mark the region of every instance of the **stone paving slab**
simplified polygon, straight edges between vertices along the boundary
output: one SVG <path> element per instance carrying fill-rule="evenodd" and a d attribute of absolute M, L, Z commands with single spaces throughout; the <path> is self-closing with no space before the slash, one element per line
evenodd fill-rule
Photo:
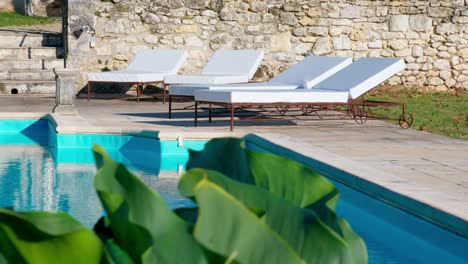
<path fill-rule="evenodd" d="M 203 118 L 198 127 L 193 127 L 193 115 L 191 111 L 177 112 L 171 120 L 167 118 L 167 106 L 158 101 L 151 100 L 138 103 L 133 100 L 120 99 L 108 100 L 77 100 L 77 116 L 66 114 L 53 114 L 58 124 L 57 130 L 62 133 L 145 133 L 149 135 L 156 135 L 164 139 L 176 139 L 179 135 L 189 139 L 206 139 L 223 136 L 243 136 L 256 133 L 295 151 L 305 151 L 311 155 L 319 150 L 336 155 L 329 159 L 332 163 L 335 158 L 341 160 L 333 165 L 346 167 L 347 171 L 353 171 L 368 181 L 418 200 L 465 220 L 467 235 L 468 233 L 468 171 L 468 142 L 411 129 L 402 129 L 393 124 L 377 121 L 370 121 L 363 125 L 358 125 L 351 121 L 273 121 L 242 124 L 236 127 L 234 132 L 229 132 L 229 123 L 227 119 L 217 119 L 211 125 Z M 36 113 L 35 116 L 40 116 L 50 111 L 54 105 L 54 99 L 49 97 L 26 97 L 0 96 L 0 118 L 15 116 L 24 117 L 29 113 Z M 188 104 L 177 104 L 184 106 Z"/>

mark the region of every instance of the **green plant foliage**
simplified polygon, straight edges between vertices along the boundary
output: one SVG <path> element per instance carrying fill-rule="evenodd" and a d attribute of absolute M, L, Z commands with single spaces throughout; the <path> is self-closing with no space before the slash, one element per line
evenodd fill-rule
<path fill-rule="evenodd" d="M 110 228 L 118 245 L 129 254 L 136 263 L 145 262 L 180 263 L 206 263 L 205 257 L 201 248 L 191 234 L 191 225 L 176 215 L 166 204 L 162 198 L 127 170 L 125 166 L 114 161 L 108 156 L 102 148 L 94 145 L 93 149 L 98 170 L 94 183 L 96 190 L 106 212 Z"/>
<path fill-rule="evenodd" d="M 62 213 L 36 212 L 17 213 L 8 209 L 0 209 L 0 259 L 4 258 L 11 263 L 98 263 L 104 259 L 102 243 L 94 233 L 66 214 Z"/>
<path fill-rule="evenodd" d="M 331 231 L 330 236 L 336 236 L 346 243 L 340 263 L 350 259 L 357 263 L 367 263 L 367 251 L 364 243 L 358 235 L 354 233 L 346 221 L 336 216 L 334 212 L 335 205 L 338 198 L 338 190 L 328 180 L 301 164 L 287 159 L 266 153 L 262 153 L 246 149 L 244 140 L 233 138 L 213 139 L 205 145 L 205 149 L 201 151 L 190 151 L 190 159 L 187 165 L 187 169 L 196 168 L 202 168 L 210 170 L 215 170 L 231 178 L 210 173 L 204 175 L 245 203 L 251 209 L 276 216 L 267 219 L 283 218 L 281 216 L 288 215 L 287 220 L 292 220 L 288 225 L 271 222 L 271 227 L 281 228 L 287 226 L 291 226 L 294 221 L 300 224 L 313 219 L 312 224 L 298 227 L 296 234 L 288 241 L 293 244 L 298 241 L 297 237 L 306 238 L 309 230 L 312 235 L 322 224 Z M 192 195 L 187 186 L 201 178 L 200 173 L 189 180 L 182 178 L 179 187 L 182 194 L 188 196 Z M 311 252 L 320 248 L 313 241 L 327 241 L 328 237 L 315 238 L 311 235 L 311 243 L 316 245 L 304 251 Z M 283 201 L 282 206 L 277 206 L 278 202 L 265 202 L 268 196 L 278 198 Z M 276 231 L 287 237 L 294 231 L 277 229 Z M 296 249 L 304 249 L 304 245 L 298 244 Z M 342 254 L 335 249 L 330 251 L 338 255 Z M 243 176 L 236 175 L 242 170 Z M 244 182 L 244 186 L 237 185 Z M 218 157 L 215 160 L 209 157 Z M 194 172 L 188 170 L 189 174 Z M 229 157 L 223 159 L 219 157 Z"/>
<path fill-rule="evenodd" d="M 468 140 L 468 92 L 455 93 L 441 92 L 425 92 L 415 89 L 396 90 L 386 89 L 373 94 L 369 99 L 376 100 L 401 102 L 406 104 L 408 112 L 413 114 L 414 118 L 413 129 L 424 131 L 464 140 Z M 396 107 L 391 108 L 378 108 L 373 110 L 376 114 L 389 116 L 398 118 L 402 110 Z"/>
<path fill-rule="evenodd" d="M 34 16 L 26 16 L 16 13 L 0 13 L 0 27 L 15 26 L 22 26 L 40 24 L 47 24 L 56 22 L 59 21 L 55 18 L 38 17 Z"/>
<path fill-rule="evenodd" d="M 7 209 L 0 209 L 0 262 L 25 263 L 114 263 L 119 264 L 144 263 L 367 263 L 367 253 L 365 245 L 359 236 L 353 232 L 348 223 L 336 215 L 334 209 L 339 193 L 330 182 L 301 164 L 273 155 L 246 150 L 244 140 L 229 138 L 211 140 L 203 151 L 190 153 L 189 170 L 180 178 L 179 189 L 182 195 L 195 201 L 197 207 L 170 209 L 161 197 L 120 164 L 112 160 L 100 146 L 93 146 L 98 171 L 93 182 L 106 213 L 95 226 L 93 233 L 64 213 L 16 213 Z"/>

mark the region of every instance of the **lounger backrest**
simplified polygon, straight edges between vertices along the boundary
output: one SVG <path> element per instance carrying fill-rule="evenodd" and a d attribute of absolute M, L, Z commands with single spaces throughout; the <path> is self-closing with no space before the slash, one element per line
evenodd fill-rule
<path fill-rule="evenodd" d="M 314 89 L 320 89 L 336 91 L 349 91 L 349 99 L 355 99 L 359 97 L 405 68 L 406 66 L 402 59 L 394 58 L 361 58 L 315 86 Z"/>
<path fill-rule="evenodd" d="M 202 71 L 202 74 L 209 75 L 239 75 L 248 77 L 249 79 L 253 77 L 263 59 L 264 55 L 264 51 L 248 50 L 216 50 Z"/>
<path fill-rule="evenodd" d="M 139 51 L 128 67 L 129 70 L 171 74 L 173 75 L 177 73 L 181 67 L 187 56 L 186 50 L 160 49 L 145 49 Z"/>
<path fill-rule="evenodd" d="M 269 81 L 269 83 L 276 84 L 289 84 L 301 86 L 305 88 L 311 88 L 320 82 L 342 69 L 352 63 L 352 59 L 343 57 L 319 56 L 309 56 L 301 61 L 293 65 Z"/>

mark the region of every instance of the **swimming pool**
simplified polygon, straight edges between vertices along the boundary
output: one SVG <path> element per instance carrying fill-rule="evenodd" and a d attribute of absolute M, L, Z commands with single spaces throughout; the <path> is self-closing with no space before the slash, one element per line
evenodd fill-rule
<path fill-rule="evenodd" d="M 188 158 L 187 148 L 202 149 L 205 141 L 184 141 L 184 146 L 180 146 L 177 141 L 161 141 L 154 138 L 108 135 L 56 135 L 52 126 L 47 120 L 2 120 L 0 124 L 0 207 L 11 206 L 19 210 L 58 210 L 67 212 L 91 228 L 103 212 L 92 186 L 92 180 L 95 173 L 94 161 L 90 148 L 93 142 L 97 142 L 105 148 L 113 158 L 125 164 L 145 182 L 160 193 L 173 208 L 190 202 L 177 195 L 176 187 L 178 172 L 182 171 Z M 363 237 L 368 247 L 370 263 L 465 263 L 468 259 L 468 240 L 439 227 L 365 195 L 338 182 L 334 182 L 341 191 L 341 198 L 336 212 L 348 220 L 355 231 Z"/>

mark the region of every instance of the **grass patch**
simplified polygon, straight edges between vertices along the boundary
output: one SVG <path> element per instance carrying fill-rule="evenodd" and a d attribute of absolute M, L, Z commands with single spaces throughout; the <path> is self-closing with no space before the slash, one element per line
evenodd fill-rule
<path fill-rule="evenodd" d="M 415 90 L 404 90 L 394 91 L 386 90 L 375 93 L 369 96 L 369 99 L 402 102 L 406 104 L 408 112 L 413 114 L 414 120 L 412 128 L 419 130 L 426 131 L 459 139 L 468 140 L 468 94 L 454 93 L 455 94 L 436 92 L 429 93 Z M 383 115 L 390 115 L 397 118 L 402 112 L 397 107 L 389 109 L 376 109 L 375 113 Z"/>
<path fill-rule="evenodd" d="M 40 24 L 46 24 L 53 23 L 57 21 L 59 21 L 55 18 L 38 17 L 34 16 L 26 16 L 16 13 L 0 13 L 0 27 L 15 26 L 22 26 Z"/>

